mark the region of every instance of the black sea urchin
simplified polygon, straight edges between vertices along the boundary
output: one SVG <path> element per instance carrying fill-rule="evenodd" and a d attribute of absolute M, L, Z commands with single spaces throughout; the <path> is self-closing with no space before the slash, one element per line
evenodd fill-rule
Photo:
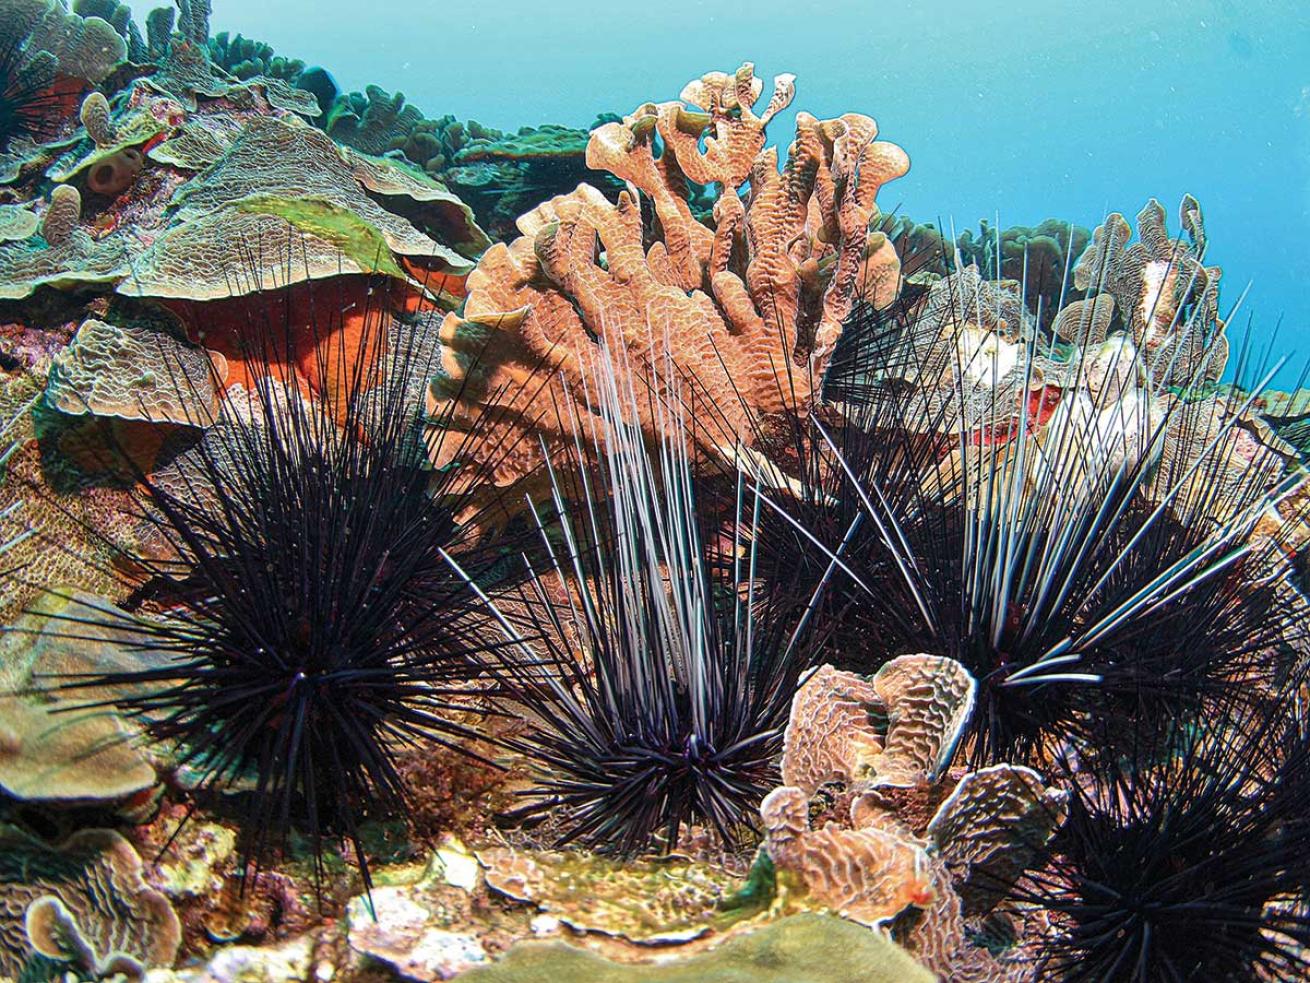
<path fill-rule="evenodd" d="M 896 655 L 924 651 L 953 657 L 980 681 L 969 746 L 976 763 L 1034 759 L 1093 717 L 1147 718 L 1165 708 L 1197 707 L 1239 683 L 1251 689 L 1276 682 L 1285 665 L 1275 654 L 1303 636 L 1304 600 L 1289 586 L 1280 525 L 1263 532 L 1270 505 L 1286 488 L 1284 456 L 1249 433 L 1252 395 L 1216 390 L 1227 353 L 1226 337 L 1200 315 L 1179 314 L 1168 345 L 1137 345 L 1126 333 L 1105 333 L 1104 305 L 1072 305 L 1055 322 L 1073 341 L 1038 334 L 1019 297 L 969 269 L 944 278 L 915 307 L 885 312 L 859 310 L 846 329 L 865 346 L 860 357 L 844 356 L 845 405 L 797 424 L 780 444 L 795 478 L 769 497 L 788 518 L 773 521 L 778 530 L 803 527 L 823 540 L 827 554 L 805 560 L 801 535 L 792 533 L 791 564 L 773 557 L 765 568 L 815 582 L 837 558 L 841 564 L 818 620 L 832 659 L 869 672 Z"/>
<path fill-rule="evenodd" d="M 315 292 L 316 315 L 308 326 L 291 324 L 289 304 L 273 305 L 287 320 L 247 325 L 249 385 L 230 387 L 219 420 L 169 468 L 140 476 L 143 519 L 155 548 L 127 557 L 144 580 L 138 594 L 159 606 L 162 617 L 105 615 L 104 623 L 166 658 L 158 667 L 63 683 L 65 687 L 96 686 L 130 694 L 115 701 L 118 710 L 138 717 L 151 737 L 177 746 L 180 764 L 198 774 L 201 793 L 233 793 L 243 805 L 240 848 L 250 870 L 285 849 L 292 828 L 307 833 L 320 866 L 326 837 L 349 839 L 368 883 L 359 826 L 368 818 L 406 815 L 406 796 L 397 768 L 398 752 L 434 743 L 455 746 L 476 735 L 479 703 L 470 685 L 496 636 L 485 636 L 473 610 L 478 598 L 442 557 L 453 555 L 474 578 L 484 574 L 500 553 L 471 539 L 467 490 L 479 481 L 478 469 L 429 470 L 425 434 L 421 403 L 425 383 L 437 372 L 436 315 L 394 316 L 381 289 L 372 291 L 368 309 L 344 315 L 326 287 Z M 313 352 L 289 362 L 287 352 Z"/>
<path fill-rule="evenodd" d="M 524 606 L 550 657 L 505 661 L 496 675 L 528 713 L 525 732 L 511 743 L 535 765 L 539 777 L 515 819 L 554 817 L 561 841 L 629 855 L 657 845 L 673 849 L 682 824 L 706 824 L 731 844 L 777 778 L 775 763 L 797 678 L 809 663 L 796 621 L 775 616 L 773 607 L 755 597 L 749 585 L 753 555 L 744 544 L 760 501 L 739 481 L 732 570 L 710 565 L 699 529 L 689 450 L 694 445 L 684 407 L 677 395 L 636 394 L 628 367 L 617 370 L 607 351 L 598 357 L 594 398 L 600 413 L 583 429 L 577 421 L 577 477 L 554 475 L 554 519 L 537 517 L 550 555 L 549 569 L 533 574 L 534 593 Z M 649 449 L 635 423 L 638 399 L 648 399 L 661 436 L 659 447 Z M 547 662 L 559 667 L 553 674 L 540 671 Z"/>
<path fill-rule="evenodd" d="M 60 120 L 58 111 L 67 100 L 54 89 L 56 64 L 53 56 L 46 52 L 29 53 L 26 49 L 26 38 L 11 31 L 0 31 L 0 150 L 5 149 L 16 136 L 43 139 L 54 136 Z"/>
<path fill-rule="evenodd" d="M 1310 760 L 1303 726 L 1270 706 L 1253 715 L 1221 715 L 1169 733 L 1153 729 L 1116 742 L 1119 754 L 1101 757 L 1088 768 L 1069 769 L 1063 777 L 1071 793 L 1068 819 L 1044 852 L 1047 860 L 1012 892 L 1013 899 L 1048 911 L 1050 924 L 1030 945 L 1039 978 L 1106 983 L 1182 983 L 1186 981 L 1303 981 L 1310 972 L 1310 898 L 1306 893 L 1310 864 Z"/>

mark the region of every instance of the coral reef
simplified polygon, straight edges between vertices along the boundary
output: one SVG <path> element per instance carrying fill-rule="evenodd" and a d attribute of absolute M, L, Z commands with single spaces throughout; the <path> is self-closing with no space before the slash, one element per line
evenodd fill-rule
<path fill-rule="evenodd" d="M 263 42 L 245 38 L 239 34 L 232 36 L 227 32 L 221 32 L 207 41 L 209 56 L 212 62 L 243 82 L 261 75 L 296 83 L 306 68 L 304 62 L 298 59 L 290 59 L 275 54 L 271 46 Z"/>
<path fill-rule="evenodd" d="M 45 175 L 58 181 L 42 217 L 44 238 L 12 236 L 0 249 L 0 298 L 21 299 L 43 287 L 112 286 L 131 296 L 205 300 L 249 292 L 264 284 L 379 270 L 413 282 L 417 291 L 431 279 L 437 292 L 448 277 L 458 280 L 487 241 L 465 205 L 426 175 L 338 148 L 319 131 L 295 121 L 296 104 L 281 102 L 285 93 L 270 79 L 259 78 L 239 89 L 226 85 L 222 99 L 191 111 L 158 91 L 136 82 L 129 99 L 107 116 L 101 100 L 87 99 L 88 135 L 44 161 Z M 98 199 L 122 195 L 130 200 L 109 207 L 119 220 L 105 224 L 106 205 Z M 238 91 L 243 95 L 242 108 L 232 106 Z"/>
<path fill-rule="evenodd" d="M 497 242 L 514 238 L 517 217 L 586 180 L 616 198 L 623 184 L 603 169 L 594 169 L 584 159 L 590 131 L 555 125 L 524 127 L 512 134 L 483 126 L 476 121 L 462 122 L 449 115 L 429 120 L 400 93 L 391 94 L 377 86 L 368 86 L 365 93 L 336 94 L 324 115 L 323 127 L 336 141 L 372 154 L 399 153 L 453 190 L 473 207 L 478 222 Z M 611 121 L 603 116 L 590 129 Z M 297 84 L 308 85 L 311 81 L 303 78 Z"/>
<path fill-rule="evenodd" d="M 622 183 L 606 171 L 588 166 L 585 155 L 589 131 L 559 126 L 524 127 L 512 134 L 489 131 L 471 122 L 467 128 L 445 116 L 433 128 L 442 140 L 436 147 L 426 143 L 421 127 L 415 130 L 405 144 L 405 154 L 412 158 L 435 151 L 422 165 L 472 205 L 479 222 L 496 241 L 507 241 L 517 236 L 516 220 L 545 202 L 585 182 L 595 186 L 613 200 L 623 188 Z M 612 121 L 601 117 L 590 129 Z"/>
<path fill-rule="evenodd" d="M 1230 345 L 1200 205 L 1184 196 L 1174 234 L 1158 201 L 1089 230 L 1059 222 L 958 234 L 878 211 L 879 191 L 910 165 L 868 115 L 798 116 L 785 160 L 766 132 L 795 96 L 791 75 L 765 84 L 749 65 L 692 79 L 678 97 L 577 129 L 543 124 L 508 132 L 425 113 L 380 85 L 343 94 L 330 74 L 238 34 L 210 35 L 210 0 L 176 0 L 137 23 L 121 0 L 0 0 L 0 609 L 0 905 L 0 975 L 21 979 L 182 981 L 452 979 L 1033 981 L 1042 977 L 1300 979 L 1310 950 L 1305 693 L 1309 688 L 1310 395 L 1261 392 Z"/>
<path fill-rule="evenodd" d="M 150 53 L 146 43 L 132 17 L 130 8 L 117 0 L 74 0 L 73 12 L 85 18 L 97 17 L 109 23 L 122 38 L 126 46 L 127 58 L 133 62 L 143 62 L 148 60 Z"/>
<path fill-rule="evenodd" d="M 352 93 L 340 95 L 327 115 L 324 124 L 327 134 L 337 141 L 370 154 L 379 155 L 392 148 L 394 142 L 403 142 L 424 117 L 416 106 L 407 105 L 403 93 L 391 94 L 377 86 L 369 85 L 364 94 Z"/>

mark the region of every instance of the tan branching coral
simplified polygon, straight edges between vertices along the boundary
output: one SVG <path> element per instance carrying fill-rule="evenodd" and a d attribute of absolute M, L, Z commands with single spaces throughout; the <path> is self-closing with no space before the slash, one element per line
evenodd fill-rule
<path fill-rule="evenodd" d="M 867 725 L 870 717 L 879 707 L 880 700 L 872 684 L 863 677 L 824 664 L 812 673 L 795 694 L 785 735 L 781 771 L 783 783 L 812 794 L 823 784 L 835 781 L 848 782 L 868 775 L 875 759 L 883 752 L 882 737 Z"/>
<path fill-rule="evenodd" d="M 61 899 L 53 895 L 48 895 L 34 902 L 28 907 L 25 917 L 25 930 L 32 949 L 40 956 L 68 967 L 81 979 L 126 981 L 131 983 L 145 979 L 146 969 L 139 960 L 123 952 L 99 953 L 83 935 L 77 921 Z"/>
<path fill-rule="evenodd" d="M 710 73 L 683 89 L 683 102 L 649 103 L 591 133 L 586 152 L 587 166 L 608 171 L 629 185 L 614 204 L 589 184 L 551 200 L 518 220 L 520 239 L 490 248 L 470 278 L 466 310 L 443 325 L 447 375 L 433 391 L 438 404 L 458 397 L 470 407 L 492 393 L 505 418 L 487 446 L 505 447 L 509 433 L 541 422 L 530 412 L 535 390 L 519 388 L 526 377 L 544 368 L 560 371 L 572 393 L 582 393 L 583 364 L 600 339 L 625 349 L 637 368 L 694 376 L 725 445 L 734 442 L 748 414 L 805 409 L 815 392 L 850 307 L 867 287 L 884 303 L 895 294 L 899 264 L 886 238 L 868 234 L 879 187 L 907 172 L 908 160 L 899 146 L 876 140 L 877 126 L 871 118 L 852 114 L 825 121 L 801 113 L 787 162 L 779 173 L 776 151 L 764 149 L 766 124 L 793 99 L 792 76 L 779 76 L 764 112 L 754 112 L 764 86 L 747 63 L 734 74 Z M 695 221 L 688 201 L 688 181 L 719 186 L 713 229 Z M 505 478 L 532 469 L 530 453 L 504 463 Z"/>
<path fill-rule="evenodd" d="M 964 776 L 930 822 L 924 835 L 950 872 L 954 888 L 963 901 L 966 915 L 991 911 L 1023 872 L 1030 868 L 1066 816 L 1068 793 L 1046 788 L 1040 776 L 1030 768 L 1002 763 Z"/>
<path fill-rule="evenodd" d="M 937 780 L 950 759 L 975 702 L 976 682 L 956 661 L 923 654 L 898 657 L 885 665 L 871 680 L 824 664 L 807 679 L 795 696 L 786 734 L 781 768 L 784 784 L 797 786 L 811 794 L 827 782 L 908 787 Z M 870 722 L 877 717 L 887 719 L 886 729 L 879 731 Z"/>
<path fill-rule="evenodd" d="M 909 655 L 894 659 L 881 668 L 873 680 L 873 685 L 888 714 L 888 726 L 883 753 L 875 763 L 875 784 L 909 787 L 937 781 L 949 763 L 973 709 L 977 683 L 956 660 L 928 655 Z"/>

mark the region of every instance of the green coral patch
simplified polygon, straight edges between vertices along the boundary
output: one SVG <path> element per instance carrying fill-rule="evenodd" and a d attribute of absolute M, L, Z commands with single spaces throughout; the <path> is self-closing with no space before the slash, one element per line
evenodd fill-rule
<path fill-rule="evenodd" d="M 310 197 L 291 199 L 274 196 L 255 196 L 238 202 L 235 208 L 248 213 L 273 215 L 281 218 L 300 230 L 332 244 L 363 269 L 378 272 L 404 280 L 407 274 L 399 267 L 382 233 L 354 213 L 323 199 Z"/>
<path fill-rule="evenodd" d="M 731 939 L 709 953 L 660 964 L 623 965 L 566 944 L 534 942 L 519 943 L 496 965 L 472 969 L 460 978 L 471 983 L 553 983 L 563 980 L 586 980 L 592 983 L 932 983 L 934 976 L 882 934 L 832 916 L 804 914 L 782 919 L 758 931 Z"/>
<path fill-rule="evenodd" d="M 752 880 L 753 892 L 743 892 L 739 878 L 724 870 L 677 856 L 648 860 L 620 861 L 583 852 L 519 851 L 506 848 L 491 848 L 477 852 L 490 888 L 508 897 L 533 904 L 580 932 L 595 932 L 650 944 L 687 941 L 756 914 L 767 905 L 769 895 Z"/>

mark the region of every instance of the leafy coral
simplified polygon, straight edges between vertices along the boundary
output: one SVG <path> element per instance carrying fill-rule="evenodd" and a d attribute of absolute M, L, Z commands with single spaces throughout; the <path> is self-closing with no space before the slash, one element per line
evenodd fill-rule
<path fill-rule="evenodd" d="M 84 18 L 97 17 L 109 23 L 122 38 L 126 46 L 126 56 L 134 62 L 145 62 L 149 56 L 149 51 L 137 25 L 133 20 L 130 7 L 119 0 L 75 0 L 73 11 Z"/>
<path fill-rule="evenodd" d="M 232 36 L 226 30 L 209 39 L 208 48 L 210 60 L 243 82 L 258 76 L 268 76 L 294 83 L 298 80 L 305 67 L 304 62 L 297 59 L 289 59 L 275 54 L 271 46 L 263 42 L 245 38 L 239 34 Z"/>
<path fill-rule="evenodd" d="M 61 74 L 96 83 L 104 79 L 127 54 L 126 42 L 109 22 L 97 16 L 84 17 L 70 11 L 58 0 L 6 0 L 0 11 L 5 15 L 9 29 L 21 38 L 26 38 L 25 52 L 30 57 L 43 52 L 53 57 Z"/>
<path fill-rule="evenodd" d="M 127 957 L 144 966 L 171 966 L 181 941 L 181 924 L 165 897 L 145 884 L 139 855 L 117 832 L 100 829 L 82 830 L 57 846 L 48 845 L 11 827 L 0 828 L 0 971 L 17 977 L 32 971 L 50 979 L 63 971 L 59 962 L 37 954 L 27 934 L 33 906 L 48 915 L 58 914 L 65 925 L 74 927 L 82 947 L 91 951 L 97 963 L 111 964 L 116 956 Z M 38 944 L 49 938 L 50 931 L 38 931 Z"/>
<path fill-rule="evenodd" d="M 900 265 L 884 236 L 868 233 L 879 187 L 905 173 L 909 160 L 899 146 L 878 140 L 875 121 L 853 113 L 828 122 L 800 113 L 792 153 L 780 174 L 775 151 L 765 149 L 767 123 L 793 98 L 792 76 L 779 76 L 766 108 L 755 113 L 764 86 L 748 63 L 732 75 L 712 72 L 686 86 L 686 98 L 709 108 L 700 113 L 679 102 L 643 105 L 620 123 L 604 124 L 588 137 L 587 163 L 635 186 L 613 205 L 598 189 L 585 184 L 518 219 L 521 238 L 490 248 L 469 280 L 469 296 L 462 318 L 452 315 L 443 333 L 454 350 L 485 353 L 461 397 L 471 403 L 543 359 L 554 365 L 575 393 L 581 391 L 581 365 L 600 339 L 615 338 L 632 352 L 637 366 L 659 359 L 651 341 L 673 353 L 673 374 L 692 376 L 704 394 L 705 423 L 728 446 L 747 430 L 749 413 L 803 410 L 816 394 L 847 314 L 859 296 L 885 303 L 895 296 Z M 721 188 L 714 230 L 697 222 L 690 209 L 684 177 Z M 505 404 L 504 440 L 524 408 Z M 753 187 L 748 203 L 737 194 L 748 179 Z M 513 462 L 520 474 L 535 465 L 525 460 Z"/>

